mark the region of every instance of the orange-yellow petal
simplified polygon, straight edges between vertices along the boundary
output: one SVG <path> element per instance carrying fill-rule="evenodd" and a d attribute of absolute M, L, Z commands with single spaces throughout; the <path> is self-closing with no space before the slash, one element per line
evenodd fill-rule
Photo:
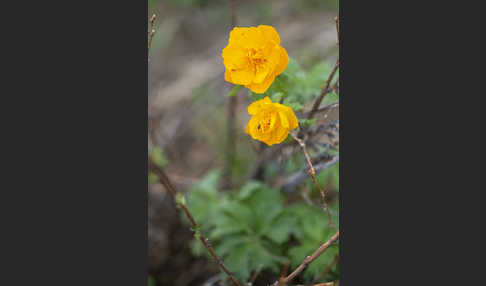
<path fill-rule="evenodd" d="M 256 28 L 258 29 L 262 32 L 265 38 L 268 39 L 273 40 L 276 44 L 280 44 L 280 38 L 276 30 L 272 26 L 264 25 L 260 25 Z"/>
<path fill-rule="evenodd" d="M 227 68 L 225 71 L 225 81 L 232 82 L 231 78 L 231 74 L 229 70 Z"/>
<path fill-rule="evenodd" d="M 283 47 L 279 47 L 280 49 L 280 58 L 278 62 L 278 64 L 274 72 L 275 72 L 275 75 L 279 75 L 279 74 L 283 73 L 287 66 L 289 61 L 289 59 L 288 55 L 286 51 Z"/>
<path fill-rule="evenodd" d="M 282 110 L 278 112 L 281 124 L 282 124 L 282 127 L 288 130 L 290 125 L 289 123 L 289 119 L 286 117 L 288 116 L 286 111 Z"/>
<path fill-rule="evenodd" d="M 267 104 L 272 104 L 272 102 L 269 98 L 268 96 L 263 99 L 259 100 L 258 100 L 254 102 L 248 106 L 248 113 L 251 115 L 255 115 Z"/>
<path fill-rule="evenodd" d="M 231 75 L 232 81 L 234 84 L 243 85 L 247 85 L 251 83 L 255 75 L 254 76 L 254 71 L 253 71 L 250 69 L 240 69 L 242 70 L 237 70 L 231 71 Z"/>
<path fill-rule="evenodd" d="M 253 83 L 246 85 L 247 88 L 256 93 L 261 94 L 265 92 L 271 85 L 273 82 L 275 78 L 275 75 L 273 74 L 268 74 L 266 78 L 260 83 Z"/>

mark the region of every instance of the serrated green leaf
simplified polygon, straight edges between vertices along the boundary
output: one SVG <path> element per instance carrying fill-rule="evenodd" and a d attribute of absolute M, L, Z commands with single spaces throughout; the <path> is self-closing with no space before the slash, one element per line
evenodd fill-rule
<path fill-rule="evenodd" d="M 251 245 L 245 244 L 240 244 L 232 249 L 229 254 L 224 261 L 225 265 L 234 272 L 235 276 L 241 281 L 247 281 L 250 275 L 251 271 L 249 267 L 249 257 L 248 252 L 249 246 L 251 250 Z"/>
<path fill-rule="evenodd" d="M 246 183 L 237 194 L 237 198 L 240 200 L 244 200 L 251 196 L 253 193 L 254 192 L 261 188 L 262 188 L 262 184 L 260 182 L 256 181 L 251 181 L 247 183 Z"/>
<path fill-rule="evenodd" d="M 281 244 L 288 240 L 291 233 L 294 232 L 297 227 L 297 218 L 290 215 L 283 214 L 278 218 L 271 224 L 269 226 L 263 233 L 267 237 L 277 244 Z"/>
<path fill-rule="evenodd" d="M 248 242 L 248 240 L 246 237 L 239 235 L 230 235 L 232 236 L 228 236 L 218 244 L 215 248 L 215 251 L 219 257 L 225 257 L 230 253 L 231 253 L 234 248 L 239 246 Z"/>

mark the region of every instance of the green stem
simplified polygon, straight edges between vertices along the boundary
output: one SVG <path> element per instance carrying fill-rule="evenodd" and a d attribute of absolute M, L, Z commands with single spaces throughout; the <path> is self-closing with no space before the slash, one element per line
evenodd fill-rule
<path fill-rule="evenodd" d="M 242 85 L 235 85 L 228 95 L 228 97 L 231 97 L 235 95 L 242 87 Z"/>

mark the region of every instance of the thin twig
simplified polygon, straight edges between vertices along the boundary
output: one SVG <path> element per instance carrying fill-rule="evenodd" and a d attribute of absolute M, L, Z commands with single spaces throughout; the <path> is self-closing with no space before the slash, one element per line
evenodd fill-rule
<path fill-rule="evenodd" d="M 335 19 L 336 30 L 337 34 L 337 43 L 339 47 L 339 21 L 337 16 L 333 19 Z"/>
<path fill-rule="evenodd" d="M 320 96 L 316 99 L 312 108 L 311 111 L 307 117 L 307 119 L 311 119 L 318 108 L 324 97 L 328 92 L 328 89 L 331 82 L 339 66 L 339 59 L 338 59 L 325 84 L 322 89 Z"/>
<path fill-rule="evenodd" d="M 312 286 L 334 286 L 335 284 L 335 282 L 326 282 L 324 283 L 312 284 Z M 306 285 L 298 284 L 296 285 L 292 285 L 295 286 L 304 286 Z"/>
<path fill-rule="evenodd" d="M 299 171 L 296 173 L 287 177 L 284 182 L 281 186 L 284 192 L 290 192 L 294 190 L 294 188 L 307 178 L 308 173 L 307 168 L 302 169 L 304 170 Z M 332 166 L 338 162 L 339 162 L 339 155 L 334 155 L 331 160 L 326 161 L 316 164 L 314 167 L 316 174 Z"/>
<path fill-rule="evenodd" d="M 285 285 L 285 278 L 288 272 L 288 271 L 290 265 L 290 261 L 288 261 L 284 263 L 281 273 L 280 277 L 276 286 L 280 286 Z"/>
<path fill-rule="evenodd" d="M 337 93 L 339 92 L 339 85 L 338 87 L 339 81 L 339 77 L 338 77 L 335 83 L 331 88 L 331 90 Z"/>
<path fill-rule="evenodd" d="M 319 247 L 311 256 L 307 256 L 299 266 L 288 276 L 283 280 L 284 285 L 291 282 L 295 277 L 299 274 L 311 263 L 317 258 L 324 252 L 328 249 L 330 245 L 336 241 L 339 237 L 339 231 L 337 231 L 330 239 Z"/>
<path fill-rule="evenodd" d="M 199 227 L 196 222 L 194 218 L 184 203 L 179 202 L 177 198 L 178 193 L 166 174 L 164 170 L 155 164 L 149 156 L 149 168 L 159 177 L 160 181 L 171 195 L 179 208 L 182 209 L 186 216 L 189 220 L 192 226 L 193 231 L 197 232 L 197 237 L 203 244 L 217 263 L 222 270 L 229 276 L 233 283 L 237 286 L 241 286 L 237 280 L 234 277 L 231 271 L 224 265 L 222 261 L 217 255 L 211 245 L 208 239 L 204 237 L 204 235 L 199 232 Z"/>
<path fill-rule="evenodd" d="M 148 41 L 148 50 L 150 50 L 152 39 L 155 33 L 155 29 L 153 27 L 154 22 L 156 18 L 156 16 L 157 15 L 153 14 L 150 20 L 150 27 Z"/>
<path fill-rule="evenodd" d="M 323 203 L 323 209 L 327 212 L 329 220 L 329 225 L 335 228 L 335 227 L 332 222 L 332 218 L 325 199 L 325 194 L 324 192 L 318 183 L 315 177 L 315 170 L 313 166 L 309 155 L 308 155 L 304 141 L 300 139 L 292 133 L 290 133 L 293 138 L 297 141 L 302 148 L 307 162 L 310 168 L 309 173 L 315 185 L 318 189 L 321 195 Z"/>

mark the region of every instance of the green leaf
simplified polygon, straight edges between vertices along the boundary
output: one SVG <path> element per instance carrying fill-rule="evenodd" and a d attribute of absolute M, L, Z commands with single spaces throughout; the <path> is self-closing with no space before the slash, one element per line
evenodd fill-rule
<path fill-rule="evenodd" d="M 331 93 L 326 94 L 322 101 L 321 106 L 325 106 L 335 102 L 339 100 L 339 96 L 334 92 L 329 92 Z"/>
<path fill-rule="evenodd" d="M 244 200 L 251 196 L 253 193 L 254 192 L 261 188 L 262 188 L 262 184 L 260 182 L 256 181 L 251 181 L 247 183 L 241 188 L 240 192 L 238 192 L 237 197 L 240 200 Z"/>
<path fill-rule="evenodd" d="M 232 270 L 237 278 L 241 281 L 247 281 L 250 275 L 251 271 L 249 267 L 249 256 L 248 254 L 249 246 L 251 250 L 251 245 L 246 244 L 242 244 L 233 248 L 229 254 L 225 259 L 224 262 L 228 268 Z"/>
<path fill-rule="evenodd" d="M 263 234 L 277 244 L 281 244 L 288 240 L 291 233 L 294 232 L 297 227 L 297 218 L 289 215 L 284 214 L 277 219 L 270 226 Z"/>
<path fill-rule="evenodd" d="M 302 118 L 304 119 L 298 119 L 299 123 L 299 125 L 303 128 L 309 127 L 310 126 L 314 124 L 315 124 L 317 119 L 316 118 L 308 119 Z"/>

